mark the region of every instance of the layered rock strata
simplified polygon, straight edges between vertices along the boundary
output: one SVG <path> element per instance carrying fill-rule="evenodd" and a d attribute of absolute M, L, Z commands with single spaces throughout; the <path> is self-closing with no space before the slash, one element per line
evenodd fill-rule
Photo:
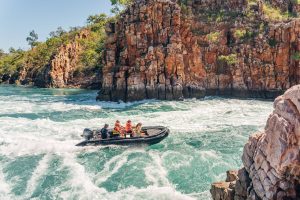
<path fill-rule="evenodd" d="M 300 199 L 300 84 L 293 87 L 277 98 L 274 103 L 274 111 L 269 117 L 264 132 L 259 132 L 252 135 L 244 148 L 242 159 L 244 168 L 240 170 L 236 179 L 226 180 L 226 182 L 214 183 L 212 186 L 211 192 L 215 200 L 240 200 L 244 199 L 255 200 L 259 199 L 268 200 L 277 200 L 288 199 L 293 200 Z M 230 185 L 236 185 L 230 187 Z"/>
<path fill-rule="evenodd" d="M 262 7 L 265 2 L 257 1 L 250 3 L 244 0 L 210 1 L 189 0 L 177 2 L 173 0 L 135 0 L 119 17 L 117 22 L 108 24 L 106 29 L 107 37 L 104 61 L 102 89 L 99 94 L 99 100 L 128 101 L 148 98 L 167 99 L 179 99 L 183 97 L 202 97 L 206 95 L 226 95 L 246 97 L 254 97 L 273 98 L 292 86 L 300 82 L 299 58 L 300 44 L 300 19 L 293 18 L 280 22 L 276 21 L 272 22 L 266 17 Z M 291 4 L 292 9 L 296 9 L 296 4 Z M 297 10 L 293 11 L 297 14 Z"/>

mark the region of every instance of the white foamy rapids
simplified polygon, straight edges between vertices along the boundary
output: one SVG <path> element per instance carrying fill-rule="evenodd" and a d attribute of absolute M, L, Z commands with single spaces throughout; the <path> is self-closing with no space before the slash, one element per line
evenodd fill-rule
<path fill-rule="evenodd" d="M 133 118 L 136 122 L 140 121 L 144 123 L 144 125 L 164 125 L 169 127 L 172 131 L 179 132 L 197 132 L 205 130 L 209 130 L 213 131 L 224 125 L 233 126 L 252 125 L 256 126 L 258 125 L 262 127 L 272 109 L 270 106 L 270 102 L 260 102 L 258 105 L 255 100 L 245 100 L 223 99 L 214 99 L 203 101 L 195 100 L 189 100 L 182 102 L 161 102 L 157 104 L 167 105 L 176 110 L 166 111 L 162 111 L 146 113 L 140 113 L 137 115 L 130 113 L 130 116 L 119 113 L 114 113 L 113 116 L 124 122 L 129 118 Z M 152 102 L 146 102 L 138 107 L 140 108 L 155 107 Z M 179 111 L 175 109 L 179 107 Z M 258 114 L 258 112 L 262 113 L 264 114 Z"/>
<path fill-rule="evenodd" d="M 91 175 L 86 174 L 84 167 L 76 162 L 72 156 L 65 158 L 64 162 L 65 166 L 70 167 L 73 177 L 65 184 L 73 186 L 72 192 L 67 192 L 61 193 L 58 195 L 64 199 L 71 199 L 80 196 L 80 199 L 99 199 L 108 200 L 131 199 L 137 199 L 154 200 L 158 199 L 173 200 L 187 200 L 196 199 L 191 196 L 183 194 L 177 191 L 171 186 L 165 186 L 161 187 L 155 185 L 144 188 L 137 188 L 132 186 L 128 188 L 120 190 L 116 192 L 108 192 L 103 188 L 99 188 L 98 185 L 112 175 L 118 171 L 119 167 L 122 167 L 127 159 L 122 159 L 126 156 L 126 152 L 115 158 L 114 158 L 107 163 L 103 171 L 96 176 L 96 182 L 91 181 Z M 107 166 L 114 162 L 118 162 L 113 170 L 110 171 Z M 207 195 L 207 199 L 210 199 L 209 195 Z M 120 161 L 117 160 L 120 159 Z"/>
<path fill-rule="evenodd" d="M 29 199 L 31 195 L 37 187 L 38 186 L 38 182 L 46 172 L 47 168 L 48 168 L 48 164 L 50 160 L 53 157 L 49 154 L 46 154 L 39 162 L 37 166 L 27 184 L 27 188 L 25 194 L 27 195 L 26 198 L 27 199 Z"/>
<path fill-rule="evenodd" d="M 102 109 L 101 105 L 80 105 L 71 103 L 57 102 L 52 102 L 51 104 L 47 103 L 39 103 L 31 102 L 24 100 L 26 101 L 18 101 L 16 105 L 17 106 L 11 106 L 11 102 L 7 101 L 0 102 L 0 108 L 1 112 L 0 114 L 9 114 L 16 113 L 14 114 L 31 113 L 40 113 L 59 112 L 63 112 L 73 110 L 81 110 L 94 111 L 98 111 Z"/>
<path fill-rule="evenodd" d="M 149 163 L 147 167 L 144 170 L 146 177 L 147 180 L 155 186 L 158 187 L 172 187 L 171 184 L 167 178 L 167 170 L 164 168 L 161 157 L 160 156 L 157 152 L 150 152 L 149 154 L 151 157 L 153 161 L 153 163 Z"/>
<path fill-rule="evenodd" d="M 3 168 L 2 170 L 2 167 L 0 167 L 0 187 L 1 185 L 0 190 L 0 199 L 7 200 L 5 199 L 10 199 L 12 198 L 10 194 L 10 186 L 6 183 L 4 175 L 2 172 Z"/>
<path fill-rule="evenodd" d="M 205 130 L 213 130 L 217 129 L 221 126 L 227 125 L 230 126 L 255 125 L 263 126 L 268 116 L 272 109 L 270 107 L 268 102 L 264 105 L 259 104 L 255 104 L 255 101 L 247 100 L 233 100 L 216 100 L 198 101 L 192 102 L 189 109 L 185 111 L 171 111 L 167 113 L 163 112 L 158 112 L 154 114 L 149 114 L 152 118 L 150 117 L 151 123 L 160 124 L 164 124 L 168 126 L 173 130 L 181 132 L 197 132 Z M 261 115 L 257 114 L 258 110 L 259 111 L 266 114 Z"/>
<path fill-rule="evenodd" d="M 102 171 L 97 174 L 96 175 L 94 178 L 96 185 L 99 185 L 104 182 L 110 177 L 114 174 L 127 162 L 127 158 L 129 151 L 125 152 L 123 152 L 123 153 L 117 156 L 116 156 L 107 162 L 105 163 L 104 168 Z M 112 170 L 110 168 L 113 163 L 116 163 Z"/>
<path fill-rule="evenodd" d="M 73 190 L 72 193 L 66 191 L 64 195 L 58 195 L 64 199 L 73 199 L 80 196 L 80 199 L 85 199 L 90 200 L 94 199 L 109 200 L 117 200 L 121 199 L 138 200 L 142 199 L 147 200 L 155 200 L 159 199 L 164 200 L 193 200 L 198 199 L 191 195 L 186 195 L 181 193 L 170 187 L 163 187 L 149 186 L 145 188 L 141 188 L 131 187 L 114 192 L 108 192 L 100 188 L 93 187 L 88 184 L 90 188 L 86 191 L 82 190 Z M 202 199 L 207 200 L 211 199 L 210 194 L 205 193 Z M 84 187 L 83 184 L 87 184 L 81 182 L 80 186 Z M 200 194 L 193 194 L 198 196 Z"/>
<path fill-rule="evenodd" d="M 151 100 L 129 103 L 122 103 L 96 102 L 91 99 L 95 96 L 94 92 L 81 96 L 69 98 L 62 91 L 48 97 L 43 94 L 32 94 L 27 96 L 15 94 L 8 96 L 1 96 L 1 86 L 0 89 L 0 156 L 4 156 L 11 160 L 17 159 L 21 156 L 32 155 L 38 155 L 42 156 L 32 174 L 27 181 L 27 188 L 23 195 L 17 197 L 13 192 L 11 182 L 5 179 L 7 175 L 3 170 L 5 163 L 0 161 L 0 199 L 29 199 L 39 185 L 40 181 L 49 171 L 49 164 L 57 155 L 63 162 L 59 169 L 67 168 L 71 175 L 64 181 L 63 186 L 72 189 L 65 191 L 59 187 L 50 189 L 53 196 L 60 197 L 64 199 L 131 199 L 198 199 L 202 200 L 211 199 L 207 188 L 186 194 L 185 190 L 176 189 L 179 182 L 172 182 L 169 172 L 175 173 L 180 170 L 184 172 L 194 167 L 198 169 L 210 168 L 206 172 L 215 180 L 222 180 L 224 171 L 233 167 L 237 167 L 236 161 L 232 158 L 221 150 L 215 149 L 206 143 L 214 145 L 217 139 L 213 133 L 229 126 L 233 131 L 235 127 L 250 126 L 262 128 L 272 108 L 272 103 L 262 101 L 226 99 L 219 98 L 200 100 L 188 100 L 180 102 L 157 101 Z M 125 147 L 120 154 L 112 157 L 103 165 L 103 169 L 96 172 L 90 172 L 85 164 L 79 163 L 76 156 L 87 153 L 104 153 L 103 147 L 89 147 L 81 148 L 74 146 L 82 140 L 80 136 L 84 128 L 99 128 L 105 123 L 113 124 L 117 118 L 124 123 L 130 118 L 134 123 L 142 122 L 144 126 L 161 125 L 169 127 L 171 131 L 170 137 L 155 147 L 141 147 L 137 148 Z M 133 167 L 135 162 L 143 165 L 144 179 L 148 185 L 141 188 L 130 186 L 111 193 L 101 186 L 118 173 L 125 166 L 129 164 Z M 22 117 L 29 113 L 35 114 L 42 113 L 51 114 L 51 118 Z M 188 144 L 195 136 L 205 135 L 201 144 Z M 198 177 L 194 183 L 199 186 L 210 184 Z M 145 155 L 146 159 L 132 158 L 132 153 Z M 68 111 L 68 118 L 63 122 L 59 122 L 59 117 L 63 118 Z M 88 119 L 82 116 L 87 110 L 89 114 Z M 243 142 L 245 136 L 235 138 Z M 238 131 L 229 134 L 239 135 Z M 60 112 L 56 119 L 55 112 Z M 111 146 L 114 150 L 119 147 Z M 105 118 L 101 118 L 102 114 L 105 114 Z M 228 137 L 225 133 L 224 137 Z"/>
<path fill-rule="evenodd" d="M 64 154 L 64 166 L 66 166 L 70 169 L 72 178 L 68 180 L 66 184 L 72 188 L 72 192 L 68 191 L 65 192 L 59 195 L 64 199 L 71 199 L 77 196 L 81 196 L 81 199 L 94 199 L 96 193 L 96 195 L 106 193 L 106 190 L 102 188 L 97 187 L 97 185 L 92 182 L 92 177 L 88 174 L 85 171 L 85 167 L 76 162 L 76 159 L 73 154 Z"/>
<path fill-rule="evenodd" d="M 68 151 L 74 151 L 79 150 L 74 147 L 75 143 L 73 137 L 77 137 L 80 133 L 76 128 L 76 126 L 69 127 L 62 124 L 58 123 L 48 120 L 31 120 L 20 118 L 12 120 L 13 119 L 8 118 L 0 120 L 0 142 L 3 142 L 5 144 L 0 146 L 0 150 L 1 154 L 6 155 L 12 155 L 16 156 L 36 154 L 47 153 L 56 153 Z M 10 124 L 14 123 L 15 125 Z"/>
<path fill-rule="evenodd" d="M 188 166 L 194 157 L 190 155 L 186 154 L 183 154 L 179 152 L 173 151 L 165 151 L 162 156 L 162 160 L 168 159 L 169 160 L 175 160 L 175 162 L 169 163 L 168 167 L 174 169 L 178 169 L 185 166 Z"/>
<path fill-rule="evenodd" d="M 80 199 L 100 199 L 107 200 L 130 199 L 137 199 L 154 200 L 158 199 L 173 200 L 189 200 L 196 199 L 202 194 L 191 194 L 187 195 L 177 191 L 168 181 L 166 177 L 167 172 L 163 168 L 160 158 L 153 153 L 151 157 L 155 160 L 155 165 L 158 169 L 151 168 L 159 174 L 155 175 L 165 180 L 162 181 L 163 185 L 154 185 L 143 188 L 137 188 L 132 186 L 115 192 L 109 192 L 103 188 L 99 188 L 98 185 L 117 172 L 119 168 L 123 166 L 127 162 L 127 157 L 130 152 L 129 149 L 118 156 L 114 157 L 106 163 L 104 169 L 94 177 L 86 172 L 84 167 L 76 161 L 74 154 L 66 153 L 62 154 L 63 160 L 63 165 L 59 168 L 65 167 L 69 168 L 72 177 L 65 182 L 63 186 L 68 186 L 72 188 L 72 191 L 53 191 L 54 194 L 64 199 L 71 199 L 80 197 Z M 40 176 L 40 172 L 44 170 L 44 164 L 49 158 L 45 158 L 39 162 L 39 166 L 34 173 L 33 178 L 28 182 L 30 182 Z M 207 193 L 202 193 L 203 199 L 210 199 L 210 195 Z M 32 184 L 29 184 L 27 191 L 31 194 Z M 111 163 L 116 163 L 115 168 L 110 169 Z M 143 150 L 139 149 L 135 149 L 134 152 L 146 152 Z"/>
<path fill-rule="evenodd" d="M 76 119 L 72 121 L 64 122 L 54 122 L 48 119 L 41 119 L 33 120 L 22 118 L 0 118 L 0 141 L 11 145 L 2 145 L 0 148 L 4 155 L 9 153 L 28 154 L 35 152 L 43 153 L 48 152 L 53 152 L 55 153 L 68 150 L 72 150 L 78 149 L 73 146 L 82 139 L 79 136 L 84 128 L 89 127 L 97 128 L 106 123 L 113 124 L 114 120 L 117 118 L 124 122 L 130 117 L 121 113 L 116 112 L 111 114 L 111 118 L 106 119 L 96 118 L 89 120 Z M 139 115 L 131 115 L 130 118 L 137 122 L 139 121 L 144 122 L 144 125 L 163 125 L 167 126 L 174 132 L 197 132 L 205 130 L 213 131 L 218 129 L 223 125 L 235 126 L 248 125 L 256 125 L 258 124 L 262 126 L 267 117 L 267 114 L 262 115 L 257 115 L 257 111 L 267 113 L 271 110 L 269 104 L 263 105 L 255 103 L 249 100 L 209 100 L 207 101 L 197 101 L 178 103 L 181 104 L 191 104 L 189 110 L 164 112 L 146 113 Z M 68 104 L 63 110 L 69 110 Z M 169 104 L 176 104 L 174 101 Z"/>

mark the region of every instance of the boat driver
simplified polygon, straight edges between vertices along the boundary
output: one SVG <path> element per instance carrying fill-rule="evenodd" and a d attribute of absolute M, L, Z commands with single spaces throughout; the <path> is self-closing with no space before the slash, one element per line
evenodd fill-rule
<path fill-rule="evenodd" d="M 108 129 L 109 125 L 107 124 L 105 124 L 103 128 L 100 130 L 102 140 L 103 139 L 107 139 L 108 135 Z"/>

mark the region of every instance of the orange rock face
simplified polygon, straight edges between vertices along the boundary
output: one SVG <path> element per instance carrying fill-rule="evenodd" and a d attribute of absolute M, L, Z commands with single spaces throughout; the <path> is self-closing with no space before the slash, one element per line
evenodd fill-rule
<path fill-rule="evenodd" d="M 272 23 L 264 20 L 260 2 L 251 6 L 244 0 L 209 1 L 188 0 L 186 5 L 182 6 L 172 0 L 140 0 L 135 2 L 122 13 L 116 23 L 109 23 L 106 29 L 107 35 L 106 48 L 104 60 L 103 79 L 102 89 L 98 98 L 102 100 L 123 100 L 128 101 L 148 98 L 167 99 L 179 99 L 183 97 L 200 97 L 217 94 L 224 95 L 254 97 L 273 98 L 300 81 L 299 59 L 294 59 L 300 49 L 299 35 L 300 31 L 300 20 L 294 19 L 289 21 Z"/>
<path fill-rule="evenodd" d="M 60 48 L 57 55 L 55 57 L 51 62 L 49 72 L 49 83 L 48 83 L 50 87 L 56 87 L 61 88 L 68 84 L 69 81 L 72 77 L 70 72 L 74 71 L 75 68 L 78 61 L 79 54 L 81 50 L 81 48 L 78 42 L 74 41 L 74 42 L 68 44 L 61 47 Z"/>

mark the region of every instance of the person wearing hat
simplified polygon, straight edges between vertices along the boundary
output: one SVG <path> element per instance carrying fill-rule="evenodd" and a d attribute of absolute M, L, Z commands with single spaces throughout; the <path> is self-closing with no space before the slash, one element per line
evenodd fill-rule
<path fill-rule="evenodd" d="M 136 126 L 135 131 L 136 136 L 139 137 L 143 136 L 144 134 L 142 130 L 142 123 L 138 123 Z"/>
<path fill-rule="evenodd" d="M 103 139 L 107 139 L 108 135 L 108 129 L 109 125 L 107 124 L 105 124 L 103 128 L 102 128 L 100 132 L 101 134 L 101 138 Z"/>

